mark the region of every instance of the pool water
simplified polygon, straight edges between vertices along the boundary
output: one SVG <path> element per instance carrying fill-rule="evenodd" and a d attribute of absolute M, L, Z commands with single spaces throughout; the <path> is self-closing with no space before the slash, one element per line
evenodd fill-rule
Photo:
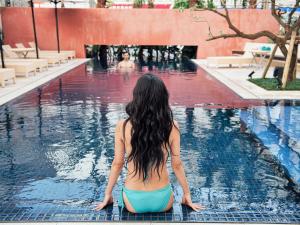
<path fill-rule="evenodd" d="M 96 203 L 103 199 L 113 157 L 114 129 L 118 120 L 126 117 L 125 110 L 126 103 L 131 99 L 131 93 L 137 79 L 142 76 L 143 72 L 123 73 L 112 71 L 88 73 L 82 65 L 58 78 L 0 107 L 0 221 L 66 221 L 147 220 L 192 221 L 250 221 L 300 223 L 300 194 L 297 180 L 289 175 L 299 176 L 299 145 L 295 144 L 300 140 L 299 117 L 289 117 L 289 123 L 294 125 L 284 129 L 277 125 L 282 132 L 290 137 L 293 143 L 266 143 L 275 133 L 264 133 L 264 138 L 254 129 L 263 123 L 256 119 L 254 124 L 249 118 L 254 109 L 267 106 L 265 101 L 243 100 L 226 87 L 201 70 L 185 73 L 173 70 L 161 71 L 151 71 L 163 79 L 170 93 L 170 103 L 181 130 L 181 154 L 193 201 L 204 205 L 207 209 L 197 212 L 180 204 L 182 194 L 182 190 L 172 170 L 169 158 L 168 165 L 172 187 L 175 195 L 174 207 L 166 213 L 147 213 L 140 215 L 130 213 L 125 209 L 121 212 L 117 204 L 120 189 L 126 176 L 126 169 L 123 170 L 113 191 L 114 204 L 96 213 L 93 209 Z M 293 152 L 293 158 L 286 158 L 293 166 L 293 173 L 289 173 L 289 167 L 285 167 L 274 152 L 280 146 L 284 146 Z M 293 101 L 293 112 L 300 112 L 299 103 Z M 248 112 L 248 120 L 243 116 Z M 272 121 L 276 126 L 276 117 Z"/>

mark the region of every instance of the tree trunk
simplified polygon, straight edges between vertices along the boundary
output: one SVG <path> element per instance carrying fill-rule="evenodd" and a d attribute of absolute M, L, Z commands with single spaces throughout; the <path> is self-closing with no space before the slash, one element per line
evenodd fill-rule
<path fill-rule="evenodd" d="M 249 8 L 254 9 L 258 7 L 256 7 L 257 1 L 257 0 L 249 0 Z"/>
<path fill-rule="evenodd" d="M 293 80 L 295 79 L 294 75 L 295 67 L 297 66 L 297 62 L 298 58 L 297 59 L 298 49 L 298 44 L 295 44 L 293 50 L 291 61 L 291 63 L 289 69 L 288 76 L 288 80 L 287 80 L 288 82 Z"/>
<path fill-rule="evenodd" d="M 148 0 L 148 8 L 154 8 L 154 0 Z"/>
<path fill-rule="evenodd" d="M 297 67 L 297 63 L 298 57 L 297 59 L 298 49 L 298 44 L 295 44 L 293 50 L 292 56 L 289 69 L 287 81 L 290 81 L 294 79 L 293 75 L 296 65 Z M 279 44 L 279 47 L 284 56 L 285 60 L 284 58 L 285 63 L 287 58 L 288 53 L 288 49 L 284 46 L 286 45 Z"/>

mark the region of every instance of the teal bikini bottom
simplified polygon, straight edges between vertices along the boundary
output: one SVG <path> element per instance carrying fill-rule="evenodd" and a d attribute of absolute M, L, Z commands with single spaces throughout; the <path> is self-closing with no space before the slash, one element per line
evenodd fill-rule
<path fill-rule="evenodd" d="M 129 202 L 133 208 L 136 213 L 155 212 L 160 212 L 164 211 L 169 202 L 170 198 L 171 198 L 172 190 L 171 184 L 170 183 L 168 184 L 162 188 L 151 191 L 133 190 L 129 189 L 124 186 L 123 185 L 121 190 L 119 198 L 118 205 L 122 207 L 122 211 L 125 206 L 123 196 L 123 191 L 124 191 Z"/>

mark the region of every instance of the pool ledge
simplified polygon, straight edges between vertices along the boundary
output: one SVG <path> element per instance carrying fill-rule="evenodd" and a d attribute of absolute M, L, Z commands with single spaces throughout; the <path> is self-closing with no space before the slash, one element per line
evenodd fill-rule
<path fill-rule="evenodd" d="M 7 84 L 4 88 L 0 87 L 0 106 L 21 95 L 41 85 L 46 83 L 51 80 L 71 70 L 80 65 L 85 63 L 91 59 L 81 58 L 77 58 L 79 59 L 73 59 L 69 61 L 58 66 L 48 67 L 50 68 L 46 71 L 40 72 L 35 76 L 31 75 L 27 78 L 23 77 L 17 77 L 16 84 Z"/>
<path fill-rule="evenodd" d="M 180 223 L 176 222 L 172 223 L 172 222 L 128 222 L 90 222 L 86 221 L 88 222 L 50 222 L 46 223 L 34 222 L 30 223 L 26 222 L 8 223 L 1 223 L 1 225 L 15 225 L 19 224 L 34 225 L 80 225 L 90 224 L 97 225 L 104 225 L 102 224 L 109 225 L 125 225 L 123 224 L 130 225 L 153 225 L 151 224 L 160 225 L 167 225 L 165 224 L 180 225 L 185 224 L 190 225 L 188 224 L 195 225 L 208 225 L 206 224 L 213 225 L 227 225 L 231 223 L 207 223 L 209 222 L 201 223 L 194 222 L 190 223 L 184 222 Z M 252 224 L 261 225 L 266 225 L 266 223 L 255 223 L 251 222 L 253 223 L 232 223 L 230 224 L 241 225 L 254 225 Z M 285 223 L 274 224 L 276 223 L 271 223 L 269 224 L 276 225 L 281 225 Z M 288 225 L 292 225 L 294 224 L 290 224 Z"/>
<path fill-rule="evenodd" d="M 205 59 L 193 59 L 194 64 L 195 63 L 209 74 L 225 85 L 239 96 L 244 99 L 263 99 L 267 100 L 284 99 L 289 99 L 300 100 L 300 91 L 269 91 L 262 88 L 256 85 L 251 82 L 247 81 L 248 75 L 254 70 L 253 78 L 260 78 L 264 69 L 258 69 L 253 67 L 233 68 L 212 67 L 208 67 Z M 273 74 L 273 69 L 275 68 L 270 68 L 269 72 L 267 73 L 266 77 L 271 78 Z M 299 71 L 297 74 L 298 79 L 300 76 Z"/>

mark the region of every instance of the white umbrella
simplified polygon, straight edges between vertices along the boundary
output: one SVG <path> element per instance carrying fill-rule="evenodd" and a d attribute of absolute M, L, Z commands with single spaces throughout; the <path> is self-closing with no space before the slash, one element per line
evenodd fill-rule
<path fill-rule="evenodd" d="M 32 15 L 33 26 L 34 34 L 34 38 L 36 49 L 36 57 L 39 58 L 38 45 L 37 35 L 36 28 L 35 20 L 34 7 L 34 0 L 30 0 L 29 2 L 30 4 Z"/>
<path fill-rule="evenodd" d="M 0 36 L 1 34 L 0 41 L 0 48 L 1 56 L 2 68 L 5 68 L 4 59 L 2 44 L 3 44 L 3 40 L 2 25 L 2 18 L 1 20 L 2 16 L 1 14 L 0 17 Z"/>
<path fill-rule="evenodd" d="M 57 10 L 57 4 L 62 3 L 62 4 L 66 1 L 62 0 L 30 0 L 35 3 L 40 3 L 47 2 L 54 3 L 55 5 L 55 14 L 56 26 L 56 30 L 57 44 L 57 48 L 59 54 L 60 52 L 60 48 L 59 31 L 58 15 Z"/>

